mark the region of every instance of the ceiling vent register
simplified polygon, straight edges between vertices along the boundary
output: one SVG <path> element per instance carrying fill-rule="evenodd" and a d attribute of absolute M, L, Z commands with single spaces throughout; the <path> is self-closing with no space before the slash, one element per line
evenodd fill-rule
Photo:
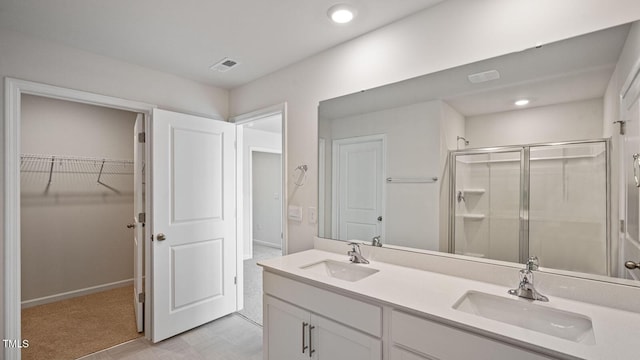
<path fill-rule="evenodd" d="M 227 57 L 210 66 L 210 70 L 221 72 L 225 72 L 237 66 L 239 63 L 236 61 Z"/>

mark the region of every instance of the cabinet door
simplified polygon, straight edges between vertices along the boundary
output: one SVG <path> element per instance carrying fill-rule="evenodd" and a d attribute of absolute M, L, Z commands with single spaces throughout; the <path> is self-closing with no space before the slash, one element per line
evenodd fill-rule
<path fill-rule="evenodd" d="M 306 311 L 294 306 L 271 297 L 265 295 L 264 300 L 264 320 L 265 318 L 263 341 L 264 360 L 296 360 L 309 359 L 308 336 L 309 332 L 310 314 Z"/>
<path fill-rule="evenodd" d="M 393 346 L 391 350 L 391 360 L 440 360 L 434 357 L 427 357 L 422 355 L 418 355 L 414 353 L 407 351 L 396 346 Z"/>
<path fill-rule="evenodd" d="M 381 340 L 365 334 L 320 316 L 311 314 L 311 322 L 314 327 L 311 331 L 311 340 L 310 344 L 312 351 L 313 359 L 320 360 L 382 360 L 382 345 Z"/>

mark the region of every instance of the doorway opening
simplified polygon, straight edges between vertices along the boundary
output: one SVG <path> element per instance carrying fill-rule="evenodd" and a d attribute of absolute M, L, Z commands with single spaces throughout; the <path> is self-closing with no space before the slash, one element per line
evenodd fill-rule
<path fill-rule="evenodd" d="M 40 97 L 46 100 L 65 100 L 73 104 L 91 105 L 110 110 L 121 110 L 139 115 L 139 120 L 148 117 L 153 109 L 152 105 L 27 81 L 9 78 L 5 78 L 6 90 L 6 108 L 4 140 L 5 144 L 4 161 L 5 180 L 4 185 L 4 257 L 3 261 L 4 275 L 4 337 L 24 345 L 17 348 L 5 347 L 2 353 L 5 359 L 20 359 L 27 338 L 21 332 L 23 299 L 21 288 L 22 257 L 21 224 L 24 219 L 21 215 L 21 185 L 22 165 L 26 164 L 20 153 L 24 152 L 21 146 L 22 128 L 22 102 L 30 96 Z M 102 284 L 96 288 L 88 286 L 77 291 L 58 292 L 52 297 L 43 296 L 30 299 L 25 305 L 39 305 L 50 300 L 60 300 L 76 295 L 83 295 L 99 290 L 109 290 L 124 284 L 117 282 Z M 110 185 L 115 191 L 120 184 L 108 176 L 106 160 L 101 166 L 104 174 L 98 173 L 93 185 L 109 189 Z M 78 135 L 78 128 L 71 128 L 61 125 L 58 133 L 63 132 L 65 141 L 82 141 L 83 137 Z M 46 180 L 42 192 L 54 193 L 52 164 L 58 163 L 51 156 Z M 57 174 L 56 183 L 59 188 L 74 189 L 67 181 L 71 174 Z M 63 274 L 73 279 L 81 278 L 83 274 L 78 271 Z M 69 224 L 59 221 L 54 223 L 52 228 L 68 226 Z M 44 267 L 38 270 L 44 272 L 54 272 L 60 269 Z M 128 290 L 128 298 L 133 303 L 133 291 Z M 60 197 L 53 200 L 45 200 L 52 203 L 61 202 Z M 72 160 L 64 165 L 71 169 Z M 35 343 L 29 342 L 29 347 L 35 347 Z M 45 288 L 44 284 L 36 287 L 36 289 Z M 102 229 L 96 229 L 92 234 L 96 234 Z M 43 240 L 51 239 L 47 234 Z M 46 242 L 44 247 L 53 245 Z M 51 184 L 49 184 L 49 174 L 51 174 Z M 38 156 L 48 154 L 34 154 Z M 82 189 L 76 186 L 75 190 Z M 143 305 L 148 307 L 148 302 Z M 81 225 L 81 221 L 76 222 Z"/>
<path fill-rule="evenodd" d="M 131 221 L 134 214 L 134 128 L 139 114 L 133 112 L 25 94 L 21 99 L 20 170 L 21 319 L 22 337 L 30 341 L 30 346 L 22 350 L 22 359 L 32 359 L 44 357 L 75 358 L 140 337 L 136 324 L 133 281 L 134 255 L 132 244 L 136 224 Z"/>
<path fill-rule="evenodd" d="M 284 196 L 283 161 L 283 111 L 249 115 L 241 120 L 236 119 L 238 152 L 238 184 L 239 204 L 242 209 L 242 214 L 238 229 L 239 241 L 243 242 L 243 283 L 244 296 L 242 310 L 238 313 L 251 322 L 262 325 L 262 272 L 256 263 L 262 260 L 282 255 L 285 251 L 283 240 L 283 200 Z"/>

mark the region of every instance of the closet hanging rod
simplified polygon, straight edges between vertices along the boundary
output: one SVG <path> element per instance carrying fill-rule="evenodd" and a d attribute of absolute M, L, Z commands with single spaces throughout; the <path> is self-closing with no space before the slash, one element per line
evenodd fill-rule
<path fill-rule="evenodd" d="M 49 173 L 49 183 L 53 173 L 93 174 L 110 175 L 133 175 L 133 169 L 134 161 L 130 160 L 120 160 L 104 158 L 81 157 L 75 156 L 45 155 L 37 154 L 21 154 L 20 160 L 21 162 L 21 172 L 32 173 Z"/>
<path fill-rule="evenodd" d="M 396 178 L 390 177 L 386 179 L 387 184 L 388 183 L 434 183 L 438 181 L 438 177 L 434 177 L 426 178 L 422 177 L 410 178 Z"/>

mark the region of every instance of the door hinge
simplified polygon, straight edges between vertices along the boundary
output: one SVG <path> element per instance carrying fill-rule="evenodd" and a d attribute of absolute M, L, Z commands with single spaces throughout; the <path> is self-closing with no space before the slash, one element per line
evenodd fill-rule
<path fill-rule="evenodd" d="M 620 121 L 614 121 L 613 124 L 619 124 L 619 134 L 621 135 L 625 135 L 626 133 L 626 121 L 622 120 L 618 120 Z"/>
<path fill-rule="evenodd" d="M 146 213 L 142 212 L 140 213 L 139 213 L 137 218 L 139 223 L 145 223 L 146 221 Z"/>
<path fill-rule="evenodd" d="M 237 276 L 235 276 L 234 279 L 234 285 L 237 285 Z"/>
<path fill-rule="evenodd" d="M 140 303 L 144 303 L 145 301 L 145 294 L 146 293 L 142 292 L 138 294 L 138 302 Z"/>
<path fill-rule="evenodd" d="M 619 222 L 620 227 L 619 231 L 622 233 L 626 232 L 625 231 L 625 221 L 624 219 L 620 219 Z"/>
<path fill-rule="evenodd" d="M 145 143 L 146 141 L 146 134 L 145 132 L 142 132 L 138 133 L 138 142 L 141 143 Z"/>

